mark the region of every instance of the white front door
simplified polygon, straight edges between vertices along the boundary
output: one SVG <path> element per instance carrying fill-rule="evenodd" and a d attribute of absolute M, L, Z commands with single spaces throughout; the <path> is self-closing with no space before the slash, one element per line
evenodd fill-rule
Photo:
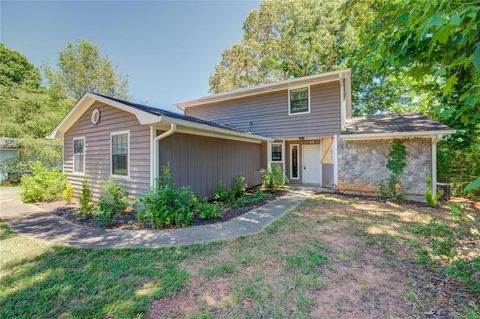
<path fill-rule="evenodd" d="M 316 184 L 321 185 L 321 153 L 320 144 L 315 144 L 313 145 L 303 145 L 303 171 L 302 182 L 306 184 Z"/>

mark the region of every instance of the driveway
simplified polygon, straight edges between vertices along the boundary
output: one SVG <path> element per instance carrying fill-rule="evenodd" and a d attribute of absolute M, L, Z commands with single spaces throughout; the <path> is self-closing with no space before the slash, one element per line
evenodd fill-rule
<path fill-rule="evenodd" d="M 109 247 L 123 248 L 128 247 L 161 247 L 176 246 L 213 241 L 230 239 L 255 234 L 263 230 L 275 220 L 298 205 L 314 193 L 310 191 L 300 190 L 293 191 L 261 207 L 257 208 L 227 222 L 178 229 L 164 230 L 107 230 L 77 225 L 70 222 L 61 217 L 31 204 L 23 204 L 18 197 L 18 188 L 0 188 L 0 218 L 12 229 L 22 235 L 47 242 L 70 245 L 76 247 L 92 247 L 96 248 Z"/>

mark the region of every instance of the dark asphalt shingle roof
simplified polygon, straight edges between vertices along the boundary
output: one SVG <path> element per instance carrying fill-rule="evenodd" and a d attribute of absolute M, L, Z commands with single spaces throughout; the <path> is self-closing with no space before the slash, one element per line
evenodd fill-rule
<path fill-rule="evenodd" d="M 402 113 L 400 114 L 388 114 L 374 115 L 362 117 L 354 117 L 347 119 L 345 129 L 341 134 L 361 134 L 384 133 L 407 132 L 434 131 L 452 130 L 449 127 L 437 121 L 431 120 L 427 116 L 417 113 Z"/>
<path fill-rule="evenodd" d="M 143 111 L 148 113 L 160 116 L 164 116 L 186 121 L 198 124 L 201 124 L 213 127 L 218 128 L 229 130 L 236 132 L 249 134 L 250 133 L 230 126 L 211 121 L 209 121 L 190 116 L 177 113 L 154 107 L 123 100 L 104 95 L 98 93 L 90 92 L 93 94 L 115 101 L 129 106 Z"/>

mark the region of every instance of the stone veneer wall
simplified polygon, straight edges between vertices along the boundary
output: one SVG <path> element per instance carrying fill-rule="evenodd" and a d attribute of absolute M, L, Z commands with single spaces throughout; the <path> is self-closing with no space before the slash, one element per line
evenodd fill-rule
<path fill-rule="evenodd" d="M 369 193 L 378 193 L 378 185 L 381 183 L 386 184 L 390 176 L 390 172 L 386 167 L 388 155 L 393 140 L 375 140 L 353 141 L 345 141 L 339 140 L 338 147 L 338 185 L 339 191 Z M 400 183 L 406 194 L 416 196 L 425 194 L 426 188 L 426 181 L 427 177 L 431 176 L 431 139 L 426 138 L 405 139 L 406 151 L 406 159 L 407 165 L 400 179 Z"/>

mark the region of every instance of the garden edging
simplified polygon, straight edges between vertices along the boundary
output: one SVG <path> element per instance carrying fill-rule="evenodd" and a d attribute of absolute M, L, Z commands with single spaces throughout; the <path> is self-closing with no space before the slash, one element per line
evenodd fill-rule
<path fill-rule="evenodd" d="M 137 247 L 154 248 L 184 245 L 214 241 L 232 239 L 243 236 L 253 235 L 261 231 L 281 216 L 293 209 L 314 193 L 310 191 L 300 190 L 293 190 L 285 195 L 235 218 L 225 222 L 177 229 L 157 230 L 112 230 L 98 229 L 74 224 L 67 220 L 50 212 L 39 212 L 39 208 L 33 205 L 21 203 L 18 199 L 2 200 L 2 211 L 0 217 L 7 225 L 19 234 L 39 240 L 83 248 L 118 248 Z"/>

